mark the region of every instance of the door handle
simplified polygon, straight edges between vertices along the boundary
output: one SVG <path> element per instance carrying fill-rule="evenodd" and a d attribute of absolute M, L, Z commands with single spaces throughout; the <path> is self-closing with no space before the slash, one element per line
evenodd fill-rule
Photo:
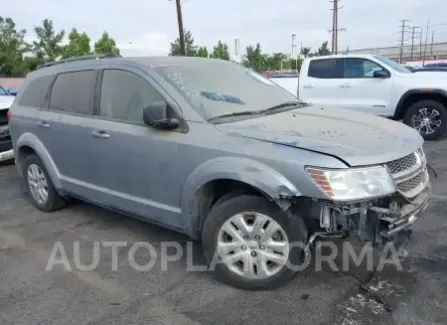
<path fill-rule="evenodd" d="M 349 84 L 343 84 L 339 87 L 342 88 L 351 88 L 351 85 Z"/>
<path fill-rule="evenodd" d="M 93 131 L 92 134 L 94 137 L 103 138 L 108 138 L 111 136 L 104 131 Z"/>
<path fill-rule="evenodd" d="M 315 87 L 311 84 L 306 84 L 308 85 L 303 85 L 303 88 L 313 88 Z"/>
<path fill-rule="evenodd" d="M 41 121 L 40 120 L 37 124 L 42 127 L 46 127 L 47 128 L 51 126 L 47 123 L 48 122 Z"/>

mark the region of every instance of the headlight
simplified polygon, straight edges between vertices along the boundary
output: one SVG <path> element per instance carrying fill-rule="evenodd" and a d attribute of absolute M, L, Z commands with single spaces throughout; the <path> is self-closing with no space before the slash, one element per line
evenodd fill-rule
<path fill-rule="evenodd" d="M 385 196 L 396 192 L 396 188 L 393 180 L 387 169 L 383 167 L 356 168 L 343 170 L 336 170 L 322 169 L 311 167 L 306 168 L 307 173 L 317 186 L 330 198 L 337 201 L 344 201 L 357 200 Z"/>

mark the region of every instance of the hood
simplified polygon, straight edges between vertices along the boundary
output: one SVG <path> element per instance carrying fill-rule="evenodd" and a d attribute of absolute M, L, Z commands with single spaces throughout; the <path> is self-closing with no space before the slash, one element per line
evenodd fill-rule
<path fill-rule="evenodd" d="M 231 123 L 216 124 L 216 128 L 221 131 L 233 135 L 251 138 L 304 149 L 326 154 L 337 157 L 351 166 L 358 166 L 384 163 L 404 156 L 419 149 L 423 143 L 423 139 L 417 131 L 401 123 L 381 117 L 349 110 L 332 108 L 328 109 L 313 106 L 290 111 L 248 119 Z"/>
<path fill-rule="evenodd" d="M 0 110 L 7 109 L 9 109 L 13 102 L 15 98 L 14 96 L 0 96 Z"/>
<path fill-rule="evenodd" d="M 416 72 L 405 74 L 400 74 L 403 76 L 413 79 L 437 79 L 435 80 L 440 81 L 444 84 L 447 84 L 447 71 L 418 71 L 420 72 Z"/>

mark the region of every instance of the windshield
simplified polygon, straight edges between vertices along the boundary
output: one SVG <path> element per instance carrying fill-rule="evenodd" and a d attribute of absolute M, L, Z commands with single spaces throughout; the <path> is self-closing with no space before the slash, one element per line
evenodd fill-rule
<path fill-rule="evenodd" d="M 376 59 L 387 65 L 387 66 L 396 71 L 402 73 L 411 73 L 411 71 L 402 65 L 394 61 L 382 56 L 375 56 L 375 60 Z"/>
<path fill-rule="evenodd" d="M 268 79 L 238 64 L 219 60 L 191 59 L 182 64 L 154 66 L 154 69 L 176 88 L 191 104 L 201 116 L 207 120 L 219 116 L 236 113 L 264 110 L 286 102 L 298 102 L 297 98 Z"/>

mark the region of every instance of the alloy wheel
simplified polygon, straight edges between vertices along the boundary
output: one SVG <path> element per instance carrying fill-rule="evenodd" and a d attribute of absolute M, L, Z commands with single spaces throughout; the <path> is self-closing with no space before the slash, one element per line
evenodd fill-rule
<path fill-rule="evenodd" d="M 48 186 L 46 178 L 44 173 L 39 166 L 35 164 L 31 164 L 28 168 L 27 173 L 27 180 L 30 191 L 33 197 L 40 206 L 46 203 L 48 199 Z"/>
<path fill-rule="evenodd" d="M 412 116 L 412 123 L 414 128 L 422 135 L 428 135 L 434 133 L 441 125 L 441 115 L 437 109 L 431 108 L 420 108 L 416 114 Z"/>
<path fill-rule="evenodd" d="M 233 216 L 224 223 L 218 233 L 217 246 L 218 253 L 222 260 L 231 271 L 246 278 L 253 279 L 261 279 L 270 277 L 278 273 L 287 263 L 289 255 L 289 242 L 286 234 L 283 228 L 272 218 L 263 214 L 255 212 L 244 212 Z"/>

